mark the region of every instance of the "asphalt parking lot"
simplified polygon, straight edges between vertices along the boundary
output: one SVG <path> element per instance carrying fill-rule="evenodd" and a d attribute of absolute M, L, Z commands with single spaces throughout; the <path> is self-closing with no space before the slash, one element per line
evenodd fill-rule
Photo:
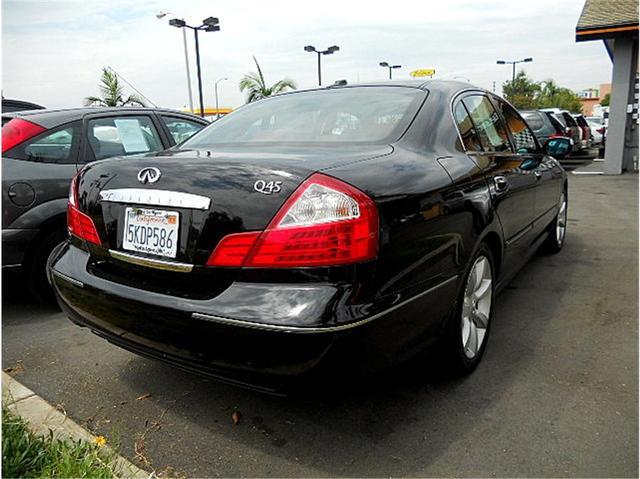
<path fill-rule="evenodd" d="M 174 475 L 205 476 L 569 476 L 638 477 L 638 175 L 629 174 L 619 177 L 569 175 L 570 199 L 567 244 L 559 256 L 535 256 L 498 299 L 487 354 L 476 372 L 466 379 L 454 380 L 438 375 L 438 364 L 410 365 L 391 377 L 351 391 L 336 391 L 314 400 L 272 397 L 220 384 L 123 351 L 69 322 L 59 311 L 32 304 L 17 278 L 6 274 L 3 284 L 3 364 L 17 379 L 93 431 L 119 443 L 121 452 L 142 467 Z M 242 414 L 240 423 L 234 426 L 231 417 L 235 410 Z"/>

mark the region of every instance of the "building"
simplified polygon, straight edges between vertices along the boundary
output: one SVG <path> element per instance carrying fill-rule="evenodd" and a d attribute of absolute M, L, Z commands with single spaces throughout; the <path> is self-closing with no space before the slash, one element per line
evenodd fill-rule
<path fill-rule="evenodd" d="M 638 160 L 638 103 L 637 88 L 638 66 L 638 41 L 639 25 L 637 0 L 586 0 L 584 7 L 576 27 L 576 41 L 602 41 L 612 63 L 612 76 L 608 127 L 604 167 L 604 174 L 620 174 L 625 171 L 633 169 Z M 602 90 L 598 93 L 603 97 L 607 93 Z"/>
<path fill-rule="evenodd" d="M 599 89 L 591 88 L 577 92 L 577 94 L 580 98 L 582 103 L 582 109 L 581 111 L 584 116 L 598 116 L 596 112 L 599 110 L 598 106 L 600 106 L 602 101 L 608 93 L 609 95 L 611 91 L 611 86 L 610 82 L 605 84 L 601 84 Z"/>

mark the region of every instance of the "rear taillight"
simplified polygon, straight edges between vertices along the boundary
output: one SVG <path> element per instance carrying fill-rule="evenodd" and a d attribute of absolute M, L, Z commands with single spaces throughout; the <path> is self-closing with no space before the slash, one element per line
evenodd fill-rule
<path fill-rule="evenodd" d="M 600 134 L 604 134 L 605 128 L 603 127 L 599 128 L 596 131 Z"/>
<path fill-rule="evenodd" d="M 363 192 L 334 178 L 319 174 L 315 174 L 304 182 L 285 203 L 264 231 L 234 234 L 224 237 L 215 249 L 207 262 L 207 266 L 224 266 L 272 268 L 317 267 L 340 265 L 367 261 L 376 258 L 378 245 L 378 213 L 374 202 Z"/>
<path fill-rule="evenodd" d="M 69 233 L 79 238 L 98 245 L 102 244 L 93 221 L 89 216 L 81 212 L 78 208 L 78 195 L 77 190 L 78 184 L 78 172 L 73 178 L 71 182 L 68 202 L 67 215 L 67 223 Z"/>
<path fill-rule="evenodd" d="M 4 153 L 25 141 L 45 131 L 46 129 L 40 126 L 25 120 L 19 118 L 15 118 L 6 123 L 2 128 L 2 153 Z"/>

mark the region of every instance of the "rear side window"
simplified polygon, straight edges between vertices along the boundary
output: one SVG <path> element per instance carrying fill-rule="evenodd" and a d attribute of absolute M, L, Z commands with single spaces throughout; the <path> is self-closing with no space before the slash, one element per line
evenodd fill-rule
<path fill-rule="evenodd" d="M 10 157 L 12 158 L 45 163 L 52 163 L 71 164 L 76 162 L 77 150 L 80 134 L 81 126 L 81 122 L 73 122 L 51 130 L 42 133 L 13 148 L 10 153 Z"/>
<path fill-rule="evenodd" d="M 459 133 L 462 140 L 462 149 L 466 151 L 482 151 L 482 146 L 476 132 L 472 121 L 466 109 L 462 103 L 458 102 L 454 110 L 454 114 Z"/>
<path fill-rule="evenodd" d="M 174 140 L 177 145 L 188 139 L 203 128 L 205 125 L 179 117 L 168 116 L 162 115 L 161 117 Z"/>
<path fill-rule="evenodd" d="M 506 152 L 511 150 L 510 142 L 503 123 L 500 117 L 487 97 L 480 95 L 468 96 L 462 100 L 472 120 L 481 143 L 485 151 L 494 152 Z"/>
<path fill-rule="evenodd" d="M 96 160 L 102 159 L 114 156 L 122 156 L 159 151 L 164 148 L 159 135 L 150 117 L 146 116 L 122 116 L 93 119 L 88 122 L 87 135 L 87 140 Z"/>
<path fill-rule="evenodd" d="M 496 99 L 497 104 L 503 116 L 514 141 L 517 153 L 534 153 L 538 150 L 533 133 L 526 123 L 517 112 L 517 111 L 501 99 Z"/>

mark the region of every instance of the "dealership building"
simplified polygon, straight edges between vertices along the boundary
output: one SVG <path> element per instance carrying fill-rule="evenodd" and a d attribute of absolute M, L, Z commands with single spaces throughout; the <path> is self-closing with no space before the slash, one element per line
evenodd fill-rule
<path fill-rule="evenodd" d="M 604 174 L 620 174 L 625 171 L 632 171 L 638 167 L 638 37 L 639 28 L 637 0 L 586 0 L 584 7 L 576 28 L 576 41 L 602 41 L 612 63 L 612 75 L 608 129 L 607 133 L 604 168 Z"/>

